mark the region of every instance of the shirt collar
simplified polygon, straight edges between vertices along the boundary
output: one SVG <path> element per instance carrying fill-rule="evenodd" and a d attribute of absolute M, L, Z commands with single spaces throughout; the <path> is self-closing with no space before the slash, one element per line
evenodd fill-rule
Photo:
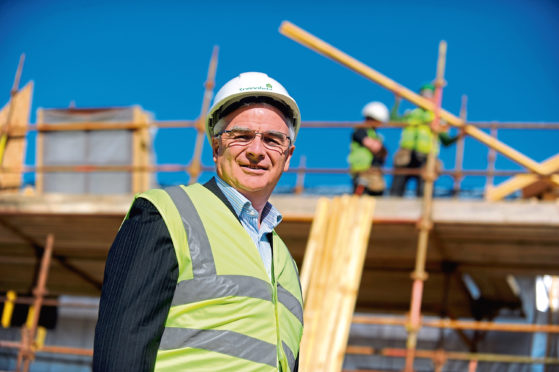
<path fill-rule="evenodd" d="M 251 202 L 243 195 L 233 187 L 225 182 L 216 174 L 216 183 L 230 203 L 238 217 L 242 219 L 247 211 L 251 209 L 254 209 Z M 267 202 L 262 211 L 262 225 L 266 225 L 272 230 L 284 219 L 280 213 L 271 203 Z"/>

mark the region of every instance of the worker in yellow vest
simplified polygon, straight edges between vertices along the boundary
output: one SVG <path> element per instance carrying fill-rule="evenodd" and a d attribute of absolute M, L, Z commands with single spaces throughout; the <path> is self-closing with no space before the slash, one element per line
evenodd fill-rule
<path fill-rule="evenodd" d="M 359 195 L 364 194 L 376 196 L 384 194 L 385 184 L 382 172 L 382 167 L 386 159 L 387 151 L 383 143 L 383 137 L 377 133 L 376 128 L 389 121 L 389 112 L 385 105 L 381 102 L 373 101 L 364 106 L 362 113 L 366 127 L 362 127 L 356 128 L 352 134 L 352 140 L 350 144 L 350 152 L 348 156 L 348 160 L 353 182 L 353 193 Z"/>
<path fill-rule="evenodd" d="M 206 120 L 206 134 L 212 147 L 217 176 L 206 183 L 151 190 L 137 195 L 110 249 L 107 259 L 94 344 L 93 371 L 296 371 L 303 328 L 303 303 L 297 267 L 286 246 L 274 230 L 283 217 L 268 201 L 282 173 L 288 169 L 301 119 L 297 104 L 280 83 L 263 73 L 250 72 L 241 74 L 228 82 L 218 92 Z"/>
<path fill-rule="evenodd" d="M 426 164 L 428 155 L 432 150 L 437 156 L 439 148 L 432 148 L 433 144 L 432 138 L 434 134 L 431 128 L 431 124 L 434 119 L 434 113 L 419 107 L 407 112 L 402 116 L 398 116 L 399 100 L 398 96 L 390 114 L 390 120 L 397 122 L 404 122 L 408 125 L 403 128 L 400 143 L 400 147 L 393 157 L 394 169 L 422 169 Z M 423 191 L 424 181 L 421 175 L 411 174 L 395 174 L 391 185 L 390 192 L 390 196 L 403 196 L 405 191 L 406 185 L 409 180 L 415 178 L 416 180 L 416 196 L 423 196 Z M 438 135 L 440 142 L 445 146 L 449 146 L 458 140 L 459 135 L 451 137 L 447 132 L 440 131 Z M 432 100 L 434 97 L 434 84 L 428 83 L 421 87 L 419 93 L 422 97 Z"/>

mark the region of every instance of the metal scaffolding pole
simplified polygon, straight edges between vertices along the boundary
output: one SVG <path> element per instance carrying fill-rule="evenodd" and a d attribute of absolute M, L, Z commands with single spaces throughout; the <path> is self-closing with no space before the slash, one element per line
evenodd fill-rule
<path fill-rule="evenodd" d="M 45 248 L 42 256 L 41 263 L 37 285 L 33 292 L 35 298 L 33 306 L 33 310 L 31 323 L 29 327 L 25 325 L 22 328 L 22 340 L 20 350 L 18 354 L 17 365 L 17 371 L 29 372 L 29 367 L 31 362 L 34 358 L 37 347 L 35 343 L 35 336 L 37 331 L 40 313 L 43 302 L 43 299 L 47 292 L 46 285 L 52 254 L 54 242 L 54 238 L 53 234 L 48 234 L 46 240 Z"/>
<path fill-rule="evenodd" d="M 405 364 L 405 372 L 412 372 L 418 333 L 420 328 L 421 306 L 424 284 L 427 277 L 425 270 L 425 265 L 428 246 L 429 234 L 433 224 L 432 219 L 432 215 L 434 182 L 436 179 L 436 150 L 438 147 L 438 135 L 440 128 L 439 122 L 440 116 L 440 110 L 442 99 L 442 90 L 444 83 L 444 74 L 447 45 L 445 41 L 441 41 L 439 45 L 439 52 L 435 85 L 434 103 L 435 101 L 434 119 L 431 124 L 432 138 L 431 151 L 429 152 L 425 171 L 423 177 L 425 181 L 423 198 L 422 213 L 419 226 L 420 230 L 418 239 L 415 269 L 412 275 L 413 282 L 410 309 L 410 315 L 409 323 L 407 327 L 408 332 L 406 361 Z"/>
<path fill-rule="evenodd" d="M 187 167 L 189 176 L 190 176 L 189 183 L 190 184 L 196 183 L 202 170 L 202 163 L 201 161 L 203 146 L 205 138 L 205 121 L 213 94 L 213 90 L 215 83 L 215 77 L 217 66 L 219 48 L 215 45 L 214 47 L 208 71 L 207 79 L 205 83 L 205 88 L 201 112 L 195 126 L 197 131 L 194 153 L 191 162 L 190 166 Z"/>
<path fill-rule="evenodd" d="M 491 322 L 487 321 L 472 321 L 445 319 L 430 320 L 421 319 L 421 327 L 439 328 L 461 330 L 476 330 L 487 331 L 510 332 L 523 332 L 530 333 L 541 332 L 559 334 L 559 325 L 553 324 L 532 324 Z M 407 320 L 402 317 L 379 316 L 363 315 L 354 315 L 353 319 L 353 323 L 358 324 L 380 325 L 399 326 L 406 326 Z"/>
<path fill-rule="evenodd" d="M 454 182 L 453 191 L 453 195 L 455 198 L 459 195 L 461 187 L 461 183 L 464 174 L 463 171 L 464 147 L 464 139 L 461 135 L 456 144 L 455 169 L 453 176 Z M 460 117 L 465 123 L 467 116 L 467 96 L 463 95 L 462 97 L 460 113 Z"/>

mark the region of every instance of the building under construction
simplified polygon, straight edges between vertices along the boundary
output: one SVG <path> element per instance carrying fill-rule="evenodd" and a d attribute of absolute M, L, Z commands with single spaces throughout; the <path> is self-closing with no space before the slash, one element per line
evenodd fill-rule
<path fill-rule="evenodd" d="M 430 102 L 287 21 L 279 28 L 283 34 L 357 72 L 415 104 L 435 112 L 436 117 L 489 147 L 487 169 L 472 171 L 461 168 L 467 150 L 462 139 L 457 142 L 455 168 L 436 171 L 433 158 L 422 173 L 426 183 L 424 198 L 370 197 L 314 194 L 305 189 L 306 173 L 348 173 L 348 169 L 311 169 L 301 164 L 290 169 L 297 179 L 288 192 L 274 194 L 271 201 L 281 212 L 284 220 L 277 229 L 299 266 L 305 303 L 305 329 L 300 352 L 301 371 L 527 371 L 538 365 L 542 371 L 559 370 L 559 184 L 559 154 L 540 164 L 498 140 L 499 129 L 545 129 L 557 135 L 559 124 L 501 123 L 471 123 L 444 110 L 437 101 Z M 20 63 L 10 100 L 0 112 L 0 288 L 3 328 L 0 332 L 0 370 L 90 371 L 94 330 L 105 261 L 110 247 L 135 193 L 158 186 L 156 174 L 181 171 L 193 182 L 212 173 L 214 167 L 202 163 L 202 145 L 206 138 L 201 124 L 208 109 L 216 70 L 217 48 L 211 58 L 200 119 L 189 121 L 155 121 L 152 114 L 139 107 L 38 109 L 35 124 L 30 124 L 33 83 L 19 89 Z M 154 163 L 153 128 L 161 132 L 173 128 L 191 128 L 191 159 L 188 165 Z M 462 198 L 461 181 L 468 175 L 484 176 L 487 182 L 483 198 Z M 433 183 L 441 174 L 454 178 L 448 197 L 433 197 Z M 498 152 L 526 168 L 519 172 L 495 170 L 495 157 Z M 36 160 L 33 166 L 23 165 L 27 139 L 30 132 L 36 133 Z M 445 44 L 441 44 L 435 87 L 440 99 L 443 83 Z M 306 130 L 337 127 L 353 128 L 364 123 L 302 123 Z M 25 174 L 34 174 L 34 185 L 24 187 Z M 509 176 L 507 181 L 493 186 L 494 176 Z M 404 123 L 390 123 L 386 126 L 399 130 Z M 546 300 L 543 308 L 536 303 L 541 296 Z M 389 178 L 395 169 L 382 169 Z"/>

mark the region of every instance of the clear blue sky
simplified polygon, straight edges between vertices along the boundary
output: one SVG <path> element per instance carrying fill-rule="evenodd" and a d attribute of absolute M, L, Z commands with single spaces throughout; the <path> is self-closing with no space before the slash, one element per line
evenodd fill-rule
<path fill-rule="evenodd" d="M 67 107 L 72 100 L 80 107 L 126 106 L 137 104 L 152 112 L 157 120 L 196 119 L 200 113 L 204 82 L 213 45 L 220 46 L 217 86 L 244 71 L 263 71 L 280 81 L 297 100 L 304 120 L 359 121 L 362 106 L 372 100 L 380 100 L 391 106 L 394 98 L 391 93 L 361 76 L 281 35 L 277 29 L 285 19 L 312 33 L 401 84 L 413 89 L 434 78 L 439 41 L 446 40 L 448 44 L 444 108 L 458 115 L 462 94 L 468 95 L 468 119 L 472 121 L 534 121 L 559 122 L 559 2 L 552 0 L 516 1 L 411 1 L 203 1 L 8 1 L 0 2 L 0 102 L 7 102 L 19 56 L 26 53 L 22 84 L 32 79 L 35 83 L 32 122 L 37 108 Z M 346 129 L 326 130 L 302 129 L 292 164 L 297 166 L 301 155 L 307 155 L 307 166 L 345 168 L 350 132 Z M 539 162 L 559 152 L 559 132 L 525 131 L 521 133 L 502 131 L 500 138 Z M 159 132 L 155 143 L 159 163 L 187 163 L 191 155 L 192 133 L 188 131 Z M 484 170 L 487 155 L 486 148 L 470 138 L 466 143 L 466 168 Z M 348 176 L 328 177 L 308 177 L 309 185 L 323 182 L 349 184 Z M 384 130 L 391 155 L 396 151 L 399 134 L 397 130 Z M 453 168 L 454 147 L 441 153 L 446 168 Z M 497 168 L 521 169 L 504 158 L 498 157 Z M 163 182 L 186 181 L 186 176 L 168 175 L 159 179 Z M 479 185 L 480 179 L 465 181 L 465 187 Z M 282 183 L 291 185 L 295 178 L 288 175 Z M 206 150 L 204 164 L 211 165 L 211 158 Z M 403 103 L 402 109 L 413 106 Z"/>

